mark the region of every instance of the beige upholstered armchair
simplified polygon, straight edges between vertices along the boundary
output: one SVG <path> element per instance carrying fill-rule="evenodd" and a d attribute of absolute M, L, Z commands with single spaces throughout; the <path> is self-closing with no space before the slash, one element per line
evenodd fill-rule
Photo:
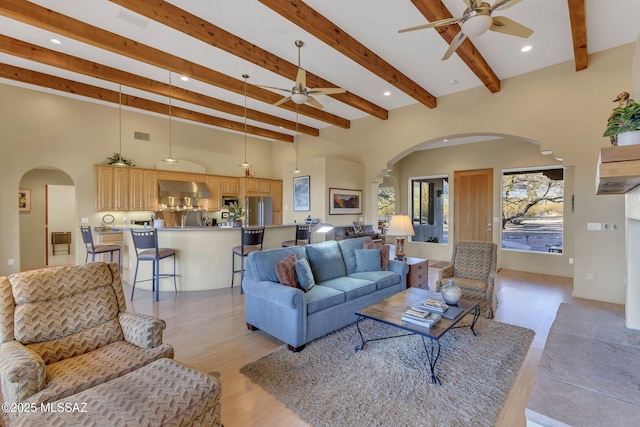
<path fill-rule="evenodd" d="M 173 358 L 173 347 L 162 343 L 162 334 L 166 325 L 164 321 L 147 315 L 126 312 L 125 299 L 117 263 L 97 263 L 59 267 L 21 273 L 0 278 L 0 375 L 3 403 L 49 403 L 72 395 L 130 372 L 161 358 Z M 9 419 L 15 419 L 19 414 L 7 413 Z"/>
<path fill-rule="evenodd" d="M 497 298 L 495 294 L 496 267 L 497 261 L 497 246 L 494 242 L 478 241 L 459 241 L 454 243 L 451 263 L 440 271 L 436 286 L 436 291 L 440 291 L 450 278 L 454 278 L 454 283 L 462 289 L 463 298 L 480 300 L 480 314 L 485 317 L 494 318 L 494 312 L 497 308 Z"/>

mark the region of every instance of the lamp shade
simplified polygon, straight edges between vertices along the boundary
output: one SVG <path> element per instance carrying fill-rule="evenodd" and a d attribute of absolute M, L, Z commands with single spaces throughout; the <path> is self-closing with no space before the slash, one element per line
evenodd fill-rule
<path fill-rule="evenodd" d="M 391 218 L 387 233 L 385 233 L 389 236 L 411 236 L 415 235 L 411 220 L 408 215 L 393 215 Z"/>

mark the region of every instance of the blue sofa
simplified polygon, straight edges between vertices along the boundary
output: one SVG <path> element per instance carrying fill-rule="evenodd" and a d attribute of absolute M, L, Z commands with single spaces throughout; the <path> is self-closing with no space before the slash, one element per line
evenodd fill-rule
<path fill-rule="evenodd" d="M 259 329 L 285 342 L 292 351 L 300 351 L 309 342 L 356 321 L 355 311 L 406 289 L 407 263 L 390 260 L 388 271 L 375 271 L 357 272 L 355 249 L 363 249 L 363 243 L 372 241 L 370 237 L 359 238 L 283 248 L 270 249 L 249 254 L 245 266 L 246 270 L 243 283 L 246 305 L 246 322 L 249 330 Z M 316 284 L 308 292 L 279 283 L 275 268 L 276 264 L 292 253 L 299 259 L 306 258 L 310 265 Z"/>

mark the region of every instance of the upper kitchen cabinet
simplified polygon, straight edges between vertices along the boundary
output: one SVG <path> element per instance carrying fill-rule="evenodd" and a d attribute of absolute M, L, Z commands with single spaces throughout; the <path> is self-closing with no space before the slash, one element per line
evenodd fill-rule
<path fill-rule="evenodd" d="M 101 211 L 127 211 L 129 208 L 129 169 L 116 167 L 105 165 L 95 165 L 96 197 L 96 210 Z"/>
<path fill-rule="evenodd" d="M 241 178 L 241 192 L 246 196 L 256 196 L 271 197 L 271 179 L 251 178 Z"/>
<path fill-rule="evenodd" d="M 220 177 L 220 191 L 221 195 L 230 196 L 238 196 L 240 191 L 240 185 L 239 178 L 233 177 Z"/>
<path fill-rule="evenodd" d="M 206 184 L 208 188 L 210 195 L 208 202 L 207 211 L 219 211 L 221 208 L 221 200 L 222 196 L 221 191 L 221 183 L 224 178 L 217 176 L 206 176 Z"/>
<path fill-rule="evenodd" d="M 129 180 L 130 184 L 129 191 L 130 192 L 129 207 L 130 211 L 157 211 L 158 195 L 157 172 L 153 170 L 137 169 L 129 169 Z"/>

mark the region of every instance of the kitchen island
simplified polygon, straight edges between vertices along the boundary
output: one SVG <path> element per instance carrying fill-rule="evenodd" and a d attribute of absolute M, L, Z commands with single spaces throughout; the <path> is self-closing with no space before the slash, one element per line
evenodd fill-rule
<path fill-rule="evenodd" d="M 178 291 L 197 291 L 226 288 L 231 286 L 231 277 L 232 247 L 240 245 L 240 228 L 224 227 L 166 227 L 158 229 L 159 246 L 176 250 L 176 267 Z M 110 232 L 116 232 L 122 230 L 123 234 L 121 273 L 124 281 L 132 285 L 137 261 L 129 227 L 113 228 Z M 283 241 L 291 240 L 295 234 L 295 223 L 294 224 L 265 226 L 264 249 L 280 247 Z M 150 279 L 152 271 L 151 261 L 140 262 L 138 280 Z M 160 291 L 174 291 L 173 279 L 164 279 L 160 281 Z M 161 273 L 172 272 L 173 263 L 170 259 L 161 261 Z M 136 288 L 151 290 L 151 281 L 136 284 Z M 240 283 L 238 274 L 235 285 Z"/>

